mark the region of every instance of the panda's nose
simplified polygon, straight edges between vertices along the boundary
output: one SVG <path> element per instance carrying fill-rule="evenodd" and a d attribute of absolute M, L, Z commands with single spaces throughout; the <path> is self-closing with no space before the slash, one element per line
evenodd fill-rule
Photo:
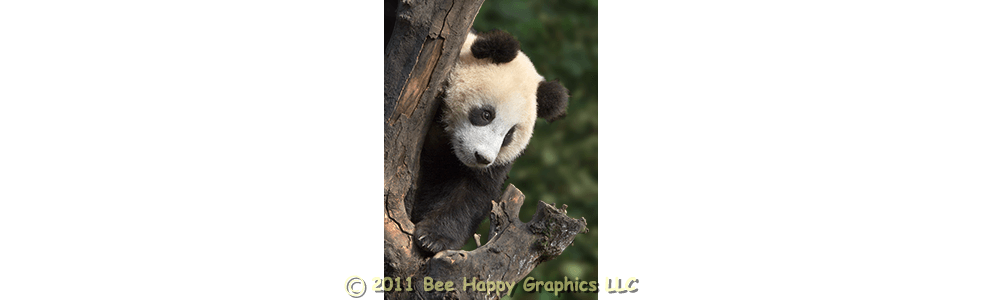
<path fill-rule="evenodd" d="M 490 162 L 490 160 L 486 158 L 477 152 L 474 153 L 476 161 L 481 164 L 489 164 Z"/>

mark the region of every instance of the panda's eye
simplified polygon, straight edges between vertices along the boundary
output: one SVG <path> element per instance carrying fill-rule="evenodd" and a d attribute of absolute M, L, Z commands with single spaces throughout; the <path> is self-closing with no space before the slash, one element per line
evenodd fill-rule
<path fill-rule="evenodd" d="M 476 126 L 484 126 L 490 124 L 494 120 L 495 116 L 495 109 L 491 106 L 486 105 L 484 106 L 478 107 L 471 110 L 468 117 L 471 123 Z"/>
<path fill-rule="evenodd" d="M 513 139 L 513 135 L 516 129 L 517 125 L 515 125 L 508 131 L 502 143 L 501 148 L 503 148 L 511 143 L 512 139 Z"/>

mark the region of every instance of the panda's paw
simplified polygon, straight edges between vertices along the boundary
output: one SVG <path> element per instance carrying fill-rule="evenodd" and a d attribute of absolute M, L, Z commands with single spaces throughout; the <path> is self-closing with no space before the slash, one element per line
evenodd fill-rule
<path fill-rule="evenodd" d="M 455 246 L 455 239 L 444 232 L 442 232 L 435 227 L 432 222 L 425 221 L 416 224 L 416 228 L 414 234 L 417 244 L 422 249 L 434 254 L 444 250 L 460 248 Z"/>

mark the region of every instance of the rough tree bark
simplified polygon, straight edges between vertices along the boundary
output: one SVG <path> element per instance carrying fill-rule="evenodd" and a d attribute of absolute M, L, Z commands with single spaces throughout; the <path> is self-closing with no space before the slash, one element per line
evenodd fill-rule
<path fill-rule="evenodd" d="M 538 264 L 558 256 L 571 243 L 576 234 L 586 230 L 586 219 L 575 220 L 565 215 L 565 209 L 540 202 L 531 222 L 523 223 L 517 217 L 525 198 L 518 189 L 509 185 L 501 199 L 493 205 L 490 230 L 486 244 L 472 251 L 447 250 L 430 257 L 415 247 L 412 237 L 414 226 L 406 212 L 406 204 L 413 201 L 423 137 L 437 114 L 437 94 L 456 59 L 468 31 L 483 1 L 447 0 L 387 0 L 387 9 L 394 8 L 396 13 L 386 12 L 386 27 L 393 23 L 390 37 L 386 29 L 385 63 L 384 146 L 385 205 L 384 224 L 385 277 L 401 280 L 402 291 L 391 290 L 385 293 L 386 299 L 496 299 L 504 294 L 489 294 L 469 288 L 465 291 L 463 280 L 516 282 L 521 280 Z M 423 285 L 425 277 L 440 281 L 453 281 L 454 291 L 425 291 Z M 412 291 L 406 291 L 407 278 L 412 278 Z"/>

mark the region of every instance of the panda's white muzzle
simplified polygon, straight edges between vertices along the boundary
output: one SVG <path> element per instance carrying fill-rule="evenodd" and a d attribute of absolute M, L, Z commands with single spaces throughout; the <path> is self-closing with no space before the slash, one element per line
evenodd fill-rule
<path fill-rule="evenodd" d="M 485 168 L 494 164 L 506 134 L 507 130 L 502 132 L 491 126 L 479 127 L 473 126 L 469 126 L 465 129 L 457 132 L 453 138 L 454 153 L 460 161 L 469 167 L 476 168 Z"/>

